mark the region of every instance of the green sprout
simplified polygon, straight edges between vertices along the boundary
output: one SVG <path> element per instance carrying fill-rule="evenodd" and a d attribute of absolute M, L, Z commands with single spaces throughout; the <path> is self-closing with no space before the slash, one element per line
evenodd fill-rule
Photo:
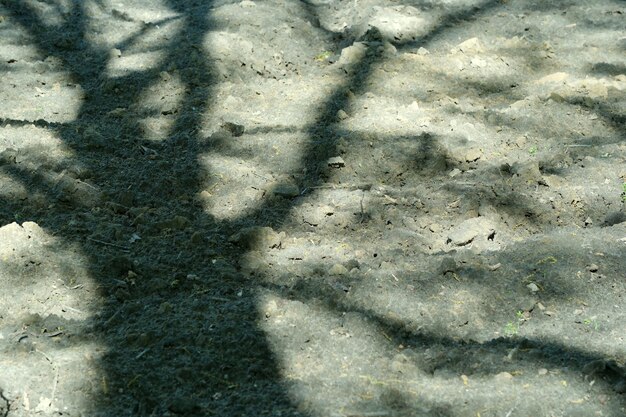
<path fill-rule="evenodd" d="M 504 334 L 509 337 L 515 335 L 519 332 L 520 325 L 524 322 L 526 321 L 526 317 L 524 316 L 524 312 L 520 310 L 518 310 L 515 314 L 517 320 L 514 322 L 512 321 L 507 323 L 504 328 Z"/>
<path fill-rule="evenodd" d="M 593 329 L 597 331 L 599 327 L 598 323 L 595 317 L 591 317 L 593 318 L 587 318 L 583 320 L 583 324 L 587 325 L 585 326 L 593 327 Z"/>
<path fill-rule="evenodd" d="M 331 51 L 324 51 L 322 52 L 316 56 L 315 56 L 314 60 L 320 62 L 324 61 L 331 57 L 332 53 Z"/>
<path fill-rule="evenodd" d="M 536 154 L 538 150 L 537 146 L 531 146 L 529 149 L 529 153 L 530 155 L 534 155 Z"/>
<path fill-rule="evenodd" d="M 507 336 L 512 336 L 517 334 L 519 329 L 519 325 L 517 323 L 509 322 L 505 325 L 504 330 L 504 334 Z"/>

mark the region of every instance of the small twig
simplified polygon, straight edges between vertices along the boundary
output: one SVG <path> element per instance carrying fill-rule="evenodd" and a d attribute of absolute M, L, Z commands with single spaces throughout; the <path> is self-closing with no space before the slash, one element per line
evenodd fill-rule
<path fill-rule="evenodd" d="M 67 310 L 80 314 L 83 314 L 83 311 L 70 307 L 66 305 L 61 308 Z"/>
<path fill-rule="evenodd" d="M 269 182 L 270 180 L 267 178 L 258 174 L 253 172 L 253 175 L 264 180 Z"/>
<path fill-rule="evenodd" d="M 139 359 L 140 358 L 146 353 L 151 350 L 149 349 L 151 348 L 145 348 L 145 349 L 140 352 L 140 353 L 135 356 L 135 359 Z"/>
<path fill-rule="evenodd" d="M 96 187 L 84 181 L 78 180 L 77 180 L 78 182 L 86 185 L 96 191 L 98 191 L 100 190 Z"/>
<path fill-rule="evenodd" d="M 131 250 L 127 247 L 103 241 L 89 237 L 87 239 L 93 242 L 108 246 L 113 247 L 115 247 L 121 249 L 125 251 L 129 251 Z"/>
<path fill-rule="evenodd" d="M 121 312 L 123 308 L 123 306 L 122 306 L 108 319 L 103 323 L 104 327 L 108 327 L 108 326 Z"/>

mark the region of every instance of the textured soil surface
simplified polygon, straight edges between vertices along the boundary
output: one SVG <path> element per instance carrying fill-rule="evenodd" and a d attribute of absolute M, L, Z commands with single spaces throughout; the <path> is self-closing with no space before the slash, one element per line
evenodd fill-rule
<path fill-rule="evenodd" d="M 465 0 L 234 1 L 164 0 L 0 0 L 0 416 L 291 416 L 312 417 L 477 416 L 625 416 L 626 412 L 626 7 L 625 1 Z"/>

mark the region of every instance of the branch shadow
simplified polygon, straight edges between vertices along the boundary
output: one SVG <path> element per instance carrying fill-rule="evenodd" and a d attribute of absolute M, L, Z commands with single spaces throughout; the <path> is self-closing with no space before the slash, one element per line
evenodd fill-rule
<path fill-rule="evenodd" d="M 76 0 L 64 27 L 49 27 L 28 4 L 2 0 L 12 19 L 31 31 L 35 43 L 44 54 L 60 57 L 73 77 L 85 90 L 85 100 L 72 123 L 27 122 L 2 119 L 2 123 L 40 126 L 55 131 L 76 154 L 76 162 L 86 166 L 92 175 L 87 179 L 101 189 L 96 204 L 83 201 L 74 188 L 69 189 L 11 165 L 9 175 L 45 195 L 49 204 L 46 209 L 26 208 L 28 215 L 62 240 L 80 245 L 89 259 L 90 276 L 97 279 L 104 304 L 90 331 L 80 336 L 100 341 L 107 351 L 100 364 L 108 382 L 105 389 L 97 389 L 93 412 L 121 415 L 157 415 L 169 412 L 186 415 L 271 415 L 279 411 L 284 415 L 306 415 L 288 394 L 289 387 L 278 368 L 276 358 L 258 324 L 259 315 L 252 283 L 235 267 L 246 251 L 229 244 L 227 237 L 248 225 L 279 227 L 284 216 L 303 199 L 284 199 L 261 205 L 243 217 L 230 221 L 216 220 L 196 205 L 192 196 L 202 189 L 203 179 L 197 156 L 206 150 L 198 137 L 203 115 L 211 111 L 216 79 L 209 57 L 195 54 L 206 33 L 216 27 L 210 16 L 211 2 L 170 0 L 166 4 L 185 22 L 181 31 L 167 45 L 165 57 L 157 67 L 113 79 L 107 75 L 108 51 L 90 47 L 86 39 L 88 18 L 81 2 Z M 366 56 L 349 69 L 344 85 L 336 90 L 318 109 L 318 115 L 305 132 L 307 141 L 297 165 L 309 174 L 297 184 L 301 189 L 315 187 L 325 182 L 324 163 L 337 152 L 339 111 L 349 106 L 350 94 L 364 92 L 374 65 L 382 60 L 380 35 L 374 27 L 366 35 Z M 144 91 L 158 84 L 160 74 L 172 61 L 180 67 L 177 76 L 184 87 L 179 107 L 165 141 L 158 143 L 146 140 L 138 123 L 138 112 L 118 112 L 136 107 Z M 87 233 L 58 222 L 70 212 L 83 213 L 87 230 L 116 224 L 125 236 L 139 230 L 145 242 L 128 249 L 102 244 L 106 237 Z M 500 2 L 492 1 L 452 16 L 426 36 L 402 47 L 415 48 L 424 45 L 460 20 L 471 19 Z M 401 333 L 402 324 L 378 319 L 379 325 L 394 335 L 394 343 L 449 344 L 457 343 L 428 336 Z M 411 409 L 401 393 L 388 395 L 390 404 L 404 412 Z M 422 164 L 435 157 L 430 137 L 425 137 Z M 22 202 L 2 198 L 6 211 L 22 208 Z M 155 149 L 159 157 L 141 151 L 147 147 Z M 512 348 L 511 342 L 502 342 L 499 350 Z M 433 415 L 449 415 L 444 406 Z M 119 48 L 132 44 L 128 38 Z"/>

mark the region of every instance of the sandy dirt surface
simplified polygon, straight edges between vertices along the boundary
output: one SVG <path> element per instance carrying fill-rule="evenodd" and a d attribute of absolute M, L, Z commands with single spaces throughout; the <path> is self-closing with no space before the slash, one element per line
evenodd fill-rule
<path fill-rule="evenodd" d="M 486 416 L 626 416 L 626 3 L 622 1 L 469 0 L 229 1 L 169 0 L 0 0 L 0 416 L 300 416 L 305 417 Z"/>

